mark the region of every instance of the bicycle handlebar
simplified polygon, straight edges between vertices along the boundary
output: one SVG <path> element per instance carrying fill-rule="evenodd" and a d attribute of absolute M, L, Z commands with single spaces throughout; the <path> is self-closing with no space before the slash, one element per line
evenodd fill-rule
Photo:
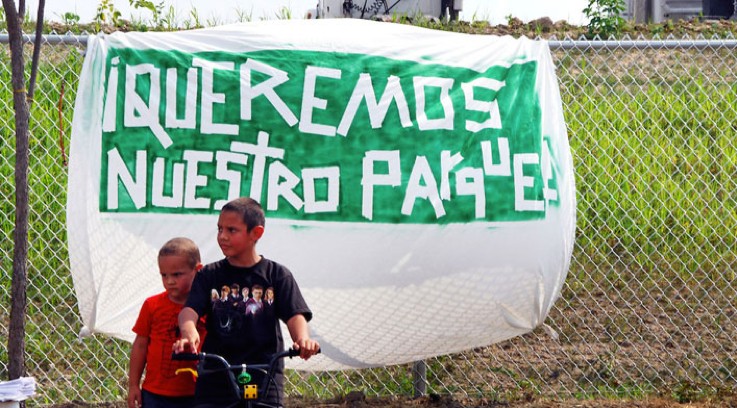
<path fill-rule="evenodd" d="M 222 356 L 215 354 L 202 352 L 204 353 L 172 353 L 171 360 L 184 361 L 190 361 L 207 360 L 207 359 L 219 361 L 230 367 L 230 364 Z M 285 357 L 292 358 L 300 355 L 300 351 L 296 349 L 291 348 L 272 355 L 270 362 L 272 362 Z M 265 364 L 252 364 L 261 366 Z M 317 354 L 322 352 L 318 349 Z"/>
<path fill-rule="evenodd" d="M 290 348 L 281 352 L 272 355 L 268 363 L 256 364 L 231 364 L 223 357 L 219 355 L 211 353 L 172 353 L 171 360 L 180 361 L 198 361 L 197 368 L 198 375 L 205 375 L 220 372 L 226 372 L 228 378 L 233 392 L 235 396 L 241 396 L 240 389 L 234 371 L 240 370 L 242 371 L 249 370 L 253 372 L 257 371 L 266 375 L 265 379 L 268 388 L 268 380 L 272 376 L 278 360 L 287 357 L 292 358 L 300 355 L 300 351 L 296 349 Z M 219 368 L 205 368 L 205 360 L 216 362 Z M 318 348 L 317 354 L 321 352 Z"/>
<path fill-rule="evenodd" d="M 171 358 L 176 361 L 195 361 L 200 359 L 200 354 L 198 353 L 179 353 L 173 352 Z"/>

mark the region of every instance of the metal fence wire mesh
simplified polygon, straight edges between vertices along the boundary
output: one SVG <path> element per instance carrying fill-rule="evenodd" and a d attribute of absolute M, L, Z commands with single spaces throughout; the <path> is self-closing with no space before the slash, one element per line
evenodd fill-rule
<path fill-rule="evenodd" d="M 578 216 L 574 256 L 563 291 L 544 326 L 525 336 L 459 354 L 429 359 L 421 363 L 372 369 L 319 373 L 289 372 L 287 394 L 329 398 L 358 389 L 369 395 L 412 395 L 418 385 L 415 371 L 427 371 L 422 386 L 427 392 L 504 400 L 536 395 L 558 397 L 626 396 L 635 397 L 660 390 L 706 392 L 734 386 L 737 375 L 736 259 L 737 205 L 737 40 L 694 38 L 653 40 L 628 39 L 601 41 L 571 40 L 551 41 L 574 160 Z M 46 35 L 31 120 L 30 183 L 30 229 L 27 343 L 27 371 L 37 380 L 39 395 L 28 402 L 34 405 L 80 400 L 93 402 L 119 400 L 126 395 L 129 344 L 102 336 L 77 338 L 81 327 L 69 268 L 65 215 L 67 174 L 66 160 L 75 97 L 87 36 Z M 13 251 L 15 142 L 9 50 L 4 46 L 0 55 L 0 124 L 2 157 L 0 179 L 2 285 L 0 289 L 0 329 L 7 340 Z M 7 378 L 7 343 L 0 344 L 0 375 Z"/>

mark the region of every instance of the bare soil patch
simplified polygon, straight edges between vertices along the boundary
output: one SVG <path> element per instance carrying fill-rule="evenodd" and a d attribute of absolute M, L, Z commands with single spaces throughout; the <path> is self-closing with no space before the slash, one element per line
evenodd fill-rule
<path fill-rule="evenodd" d="M 344 397 L 320 401 L 295 398 L 289 398 L 284 405 L 288 408 L 490 408 L 494 407 L 523 408 L 657 408 L 698 408 L 737 407 L 737 395 L 720 396 L 719 400 L 683 403 L 664 398 L 651 398 L 636 401 L 628 400 L 542 400 L 508 402 L 488 401 L 483 399 L 475 400 L 458 400 L 448 396 L 431 395 L 417 398 L 395 397 L 367 398 L 363 394 L 353 392 Z M 122 401 L 105 403 L 74 402 L 47 406 L 47 408 L 127 408 L 126 403 Z"/>
<path fill-rule="evenodd" d="M 354 398 L 349 397 L 328 401 L 308 401 L 296 399 L 291 399 L 284 405 L 288 408 L 369 408 L 373 407 L 390 408 L 491 408 L 495 407 L 524 408 L 681 408 L 698 408 L 737 407 L 737 396 L 731 396 L 719 401 L 682 403 L 662 398 L 656 398 L 639 401 L 587 400 L 588 401 L 572 400 L 558 401 L 548 400 L 517 402 L 491 402 L 482 400 L 474 401 L 459 401 L 449 397 L 432 395 L 427 397 L 413 398 Z M 81 402 L 71 402 L 63 404 L 50 405 L 46 408 L 128 408 L 124 401 L 94 404 Z"/>

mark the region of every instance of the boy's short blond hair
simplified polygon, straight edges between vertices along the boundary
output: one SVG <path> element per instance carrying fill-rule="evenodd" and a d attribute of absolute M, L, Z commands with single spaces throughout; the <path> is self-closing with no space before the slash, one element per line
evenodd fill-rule
<path fill-rule="evenodd" d="M 189 266 L 193 268 L 197 267 L 201 262 L 200 252 L 198 247 L 191 239 L 183 237 L 177 237 L 172 239 L 171 239 L 164 244 L 159 251 L 158 256 L 160 258 L 164 256 L 184 256 L 187 260 Z"/>

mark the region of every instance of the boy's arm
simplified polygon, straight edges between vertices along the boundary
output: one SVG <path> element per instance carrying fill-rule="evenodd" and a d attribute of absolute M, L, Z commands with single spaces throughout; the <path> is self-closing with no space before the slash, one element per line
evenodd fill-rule
<path fill-rule="evenodd" d="M 286 323 L 291 337 L 293 341 L 293 348 L 300 350 L 300 357 L 306 360 L 319 351 L 320 349 L 318 342 L 310 338 L 307 321 L 302 314 L 296 314 L 289 319 Z"/>
<path fill-rule="evenodd" d="M 147 350 L 150 338 L 137 335 L 132 345 L 131 350 L 129 371 L 128 398 L 127 402 L 129 408 L 136 408 L 142 406 L 140 381 L 146 364 Z"/>
<path fill-rule="evenodd" d="M 199 316 L 195 310 L 189 307 L 184 307 L 179 314 L 178 321 L 180 330 L 181 338 L 174 343 L 173 350 L 176 353 L 185 352 L 197 353 L 200 345 L 200 337 L 196 325 Z"/>

